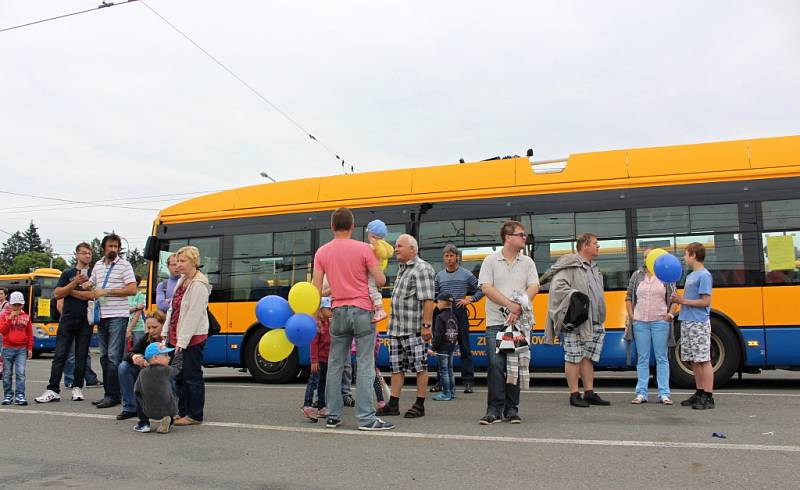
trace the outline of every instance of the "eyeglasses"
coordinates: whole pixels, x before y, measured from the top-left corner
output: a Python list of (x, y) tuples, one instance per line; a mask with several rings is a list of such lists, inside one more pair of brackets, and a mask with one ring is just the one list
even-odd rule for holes
[(521, 233), (513, 233), (509, 235), (514, 236), (524, 239), (527, 239), (527, 234), (523, 232), (519, 232)]

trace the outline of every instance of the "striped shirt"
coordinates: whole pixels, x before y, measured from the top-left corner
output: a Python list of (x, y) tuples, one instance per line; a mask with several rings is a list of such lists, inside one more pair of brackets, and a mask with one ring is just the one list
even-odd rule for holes
[[(111, 264), (106, 265), (103, 258), (95, 264), (91, 274), (91, 283), (94, 287), (106, 289), (122, 289), (128, 284), (135, 283), (135, 278), (131, 263), (119, 257), (113, 262), (114, 266), (106, 284), (105, 280), (107, 271)], [(101, 318), (106, 319), (106, 318), (129, 317), (129, 311), (128, 300), (126, 296), (106, 296), (99, 299), (101, 308)]]
[(472, 292), (472, 301), (475, 302), (482, 298), (483, 294), (478, 285), (478, 281), (474, 274), (464, 268), (459, 266), (455, 271), (451, 272), (446, 269), (438, 272), (435, 277), (435, 291), (437, 298), (440, 293), (447, 293), (451, 294), (456, 302), (466, 297), (469, 292)]
[(388, 330), (389, 336), (404, 336), (415, 335), (421, 330), (422, 324), (423, 301), (435, 299), (435, 275), (433, 267), (418, 256), (408, 262), (400, 264), (397, 277), (394, 284), (391, 301), (391, 311)]

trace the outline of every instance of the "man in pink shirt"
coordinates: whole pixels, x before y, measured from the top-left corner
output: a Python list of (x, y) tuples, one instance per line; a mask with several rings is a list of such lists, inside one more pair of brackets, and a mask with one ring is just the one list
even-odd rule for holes
[(372, 275), (378, 289), (385, 284), (385, 276), (373, 252), (367, 244), (351, 239), (354, 226), (354, 216), (348, 208), (339, 208), (332, 214), (331, 223), (334, 239), (318, 249), (314, 259), (313, 284), (322, 292), (324, 277), (328, 280), (332, 298), (333, 317), (330, 327), (331, 344), (328, 362), (326, 389), (326, 400), (329, 412), (326, 427), (334, 428), (340, 425), (343, 403), (340, 386), (345, 362), (349, 358), (351, 344), (355, 338), (357, 364), (356, 403), (355, 408), (360, 430), (373, 431), (394, 429), (395, 425), (377, 418), (372, 400), (372, 389), (375, 373), (374, 358), (375, 324), (371, 323), (373, 304), (369, 296), (368, 275)]

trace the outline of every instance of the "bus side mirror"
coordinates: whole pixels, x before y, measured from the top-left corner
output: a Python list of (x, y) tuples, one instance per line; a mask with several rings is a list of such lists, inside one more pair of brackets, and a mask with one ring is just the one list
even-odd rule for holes
[(155, 236), (148, 236), (144, 249), (143, 253), (143, 257), (151, 261), (158, 262), (159, 258), (158, 241)]
[(38, 297), (41, 296), (42, 292), (42, 289), (40, 284), (35, 284), (33, 288), (34, 297)]

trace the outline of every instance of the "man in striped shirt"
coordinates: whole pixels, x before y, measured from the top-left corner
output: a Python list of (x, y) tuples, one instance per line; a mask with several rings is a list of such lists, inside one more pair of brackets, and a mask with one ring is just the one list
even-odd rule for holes
[(482, 298), (483, 294), (478, 285), (478, 281), (475, 275), (459, 265), (459, 249), (453, 244), (447, 244), (443, 250), (443, 260), (445, 269), (437, 273), (435, 277), (435, 294), (448, 293), (452, 295), (454, 299), (453, 311), (457, 318), (459, 330), (458, 342), (461, 361), (461, 378), (464, 385), (464, 393), (473, 393), (474, 372), (469, 332), (467, 305), (475, 302)]
[(129, 317), (128, 297), (137, 293), (137, 285), (131, 264), (119, 256), (121, 241), (119, 236), (112, 233), (104, 237), (101, 243), (103, 258), (96, 263), (92, 271), (90, 281), (95, 290), (95, 295), (100, 305), (100, 321), (98, 325), (98, 336), (105, 394), (103, 399), (93, 402), (98, 408), (108, 408), (120, 404), (121, 394), (118, 375), (118, 365), (122, 360), (125, 344), (125, 334)]

